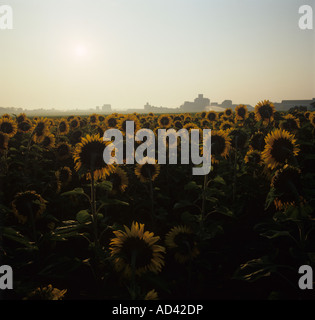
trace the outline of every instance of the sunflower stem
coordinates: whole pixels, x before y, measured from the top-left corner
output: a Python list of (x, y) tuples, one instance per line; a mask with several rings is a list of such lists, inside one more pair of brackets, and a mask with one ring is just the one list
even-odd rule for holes
[(200, 224), (201, 230), (203, 230), (205, 214), (205, 210), (206, 194), (206, 189), (208, 185), (208, 174), (207, 174), (205, 175), (204, 176), (204, 180), (203, 191), (202, 200), (201, 217)]
[(95, 184), (94, 174), (94, 170), (91, 170), (91, 207), (93, 223), (94, 233), (94, 238), (95, 246), (98, 246), (98, 233), (97, 218), (96, 203)]

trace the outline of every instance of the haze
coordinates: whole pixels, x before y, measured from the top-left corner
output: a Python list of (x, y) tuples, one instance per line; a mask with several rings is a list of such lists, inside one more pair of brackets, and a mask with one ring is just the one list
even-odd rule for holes
[(29, 108), (84, 109), (110, 103), (114, 109), (141, 108), (147, 102), (155, 106), (178, 107), (186, 100), (191, 100), (200, 93), (214, 101), (232, 100), (236, 103), (248, 103), (254, 106), (260, 100), (280, 101), (284, 99), (310, 99), (315, 97), (315, 30), (300, 30), (298, 26), (299, 15), (298, 10), (301, 5), (308, 4), (315, 8), (315, 1), (283, 0), (98, 0), (89, 1), (77, 0), (8, 0), (4, 3), (13, 7), (13, 30), (0, 30), (0, 106)]

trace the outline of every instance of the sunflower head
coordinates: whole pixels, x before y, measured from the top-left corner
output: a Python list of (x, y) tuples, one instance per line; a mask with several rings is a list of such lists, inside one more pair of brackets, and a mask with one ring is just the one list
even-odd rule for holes
[(312, 112), (309, 116), (309, 120), (312, 126), (315, 128), (315, 112)]
[(242, 121), (246, 120), (248, 116), (248, 112), (247, 107), (246, 105), (241, 105), (243, 104), (236, 106), (235, 111), (235, 117), (237, 121)]
[(67, 120), (68, 119), (60, 119), (57, 124), (57, 131), (59, 135), (64, 135), (68, 134), (69, 130), (70, 126), (69, 128), (69, 124)]
[(216, 121), (218, 117), (216, 112), (214, 111), (209, 111), (206, 116), (207, 120), (211, 122), (215, 122)]
[(55, 149), (56, 156), (60, 161), (65, 160), (71, 157), (72, 148), (70, 144), (64, 141), (64, 142), (59, 142)]
[(232, 116), (233, 114), (233, 112), (231, 108), (226, 108), (223, 115), (228, 118)]
[(255, 117), (257, 121), (261, 121), (265, 124), (267, 124), (273, 121), (274, 118), (275, 108), (273, 104), (273, 103), (268, 100), (264, 100), (260, 102), (255, 106)]
[(244, 148), (248, 140), (248, 136), (245, 130), (241, 129), (235, 129), (230, 131), (229, 130), (229, 134), (232, 139), (231, 141), (232, 147), (236, 149), (240, 149)]
[(25, 113), (20, 113), (20, 114), (16, 116), (16, 121), (19, 123), (24, 121), (28, 118), (27, 117)]
[(74, 117), (68, 121), (70, 129), (72, 130), (76, 129), (80, 127), (80, 121), (78, 117)]
[(88, 121), (91, 125), (97, 125), (99, 122), (99, 115), (95, 113), (94, 113), (90, 115), (89, 114)]
[(57, 192), (59, 192), (60, 191), (62, 187), (64, 187), (68, 185), (72, 179), (72, 172), (70, 168), (68, 167), (63, 167), (61, 168), (55, 172), (55, 174), (57, 181)]
[(299, 118), (297, 118), (291, 114), (289, 114), (283, 117), (285, 118), (281, 121), (280, 122), (279, 127), (284, 130), (291, 132), (293, 132), (297, 131), (300, 127), (300, 122)]
[(44, 148), (49, 149), (54, 147), (55, 145), (55, 136), (53, 134), (49, 133), (50, 134), (47, 134), (44, 138), (41, 143), (42, 144)]
[(37, 118), (39, 119), (35, 120), (35, 123), (33, 127), (33, 141), (36, 143), (41, 143), (44, 139), (45, 136), (48, 135), (49, 131), (49, 123), (47, 118)]
[(126, 226), (124, 226), (125, 231), (117, 230), (119, 231), (114, 231), (115, 238), (111, 239), (110, 244), (110, 252), (116, 271), (122, 272), (124, 276), (129, 277), (133, 274), (138, 276), (148, 272), (159, 273), (164, 265), (164, 259), (163, 255), (165, 252), (165, 248), (156, 244), (161, 238), (158, 236), (154, 236), (154, 232), (144, 231), (145, 225), (133, 222), (130, 229)]
[(76, 145), (73, 155), (73, 157), (75, 164), (75, 170), (80, 171), (85, 174), (87, 179), (91, 179), (92, 178), (91, 174), (94, 173), (93, 177), (95, 180), (104, 178), (114, 171), (114, 166), (106, 163), (103, 158), (103, 154), (105, 147), (111, 142), (106, 142), (98, 135), (88, 135), (85, 137), (81, 138), (81, 142)]
[[(227, 131), (219, 130), (212, 130), (210, 135), (205, 137), (206, 140), (209, 138), (210, 140), (211, 138), (211, 159), (212, 163), (218, 163), (220, 158), (225, 158), (228, 156), (230, 149), (231, 144), (231, 140), (229, 136)], [(206, 142), (206, 146), (207, 144), (207, 140)]]
[(294, 206), (301, 202), (302, 198), (300, 194), (300, 190), (302, 190), (301, 180), (300, 179), (301, 175), (301, 171), (297, 168), (289, 165), (285, 165), (284, 167), (276, 171), (273, 177), (271, 182), (271, 186), (275, 189), (277, 196), (274, 201), (275, 206), (279, 210), (285, 209), (289, 204)]
[(262, 151), (264, 150), (265, 144), (265, 134), (259, 131), (255, 133), (251, 136), (249, 143), (250, 147), (250, 148), (255, 150)]
[(166, 129), (171, 127), (172, 125), (173, 120), (170, 116), (166, 114), (162, 114), (158, 119), (158, 124), (160, 128), (164, 128)]
[(26, 119), (17, 123), (18, 132), (25, 133), (31, 132), (33, 127), (33, 126), (32, 122), (28, 119)]
[(147, 157), (146, 156), (143, 160), (143, 164), (137, 164), (135, 168), (135, 174), (141, 182), (145, 183), (147, 182), (154, 181), (158, 176), (160, 172), (160, 166), (155, 159), (151, 159)]
[(0, 152), (6, 150), (7, 150), (8, 146), (8, 143), (9, 139), (8, 135), (1, 132), (0, 133)]
[(247, 152), (244, 159), (245, 163), (249, 164), (253, 164), (255, 166), (261, 166), (263, 164), (261, 152), (257, 150), (252, 149)]
[(196, 237), (192, 230), (186, 226), (179, 225), (174, 227), (166, 234), (165, 239), (165, 243), (167, 247), (171, 251), (173, 251), (175, 259), (179, 263), (183, 264), (190, 260), (194, 259), (199, 254), (199, 250), (197, 246)]
[(125, 192), (125, 191), (128, 186), (128, 178), (127, 174), (124, 170), (117, 166), (107, 179), (112, 182), (112, 194), (122, 193)]
[(28, 191), (24, 192), (21, 192), (15, 195), (14, 199), (12, 203), (13, 212), (16, 217), (20, 223), (24, 224), (30, 219), (38, 219), (45, 210), (46, 208), (46, 201), (38, 194), (34, 191)]
[(117, 116), (112, 114), (110, 115), (108, 115), (105, 119), (105, 124), (107, 128), (116, 128), (118, 126), (118, 122), (119, 120)]
[(2, 132), (4, 134), (8, 135), (9, 138), (13, 137), (17, 132), (17, 126), (16, 121), (12, 120), (11, 118), (3, 117), (1, 118), (0, 119), (0, 132)]
[(263, 153), (262, 151), (262, 156), (264, 161), (267, 165), (272, 170), (278, 166), (284, 165), (288, 163), (294, 159), (294, 156), (297, 156), (300, 150), (297, 144), (293, 134), (281, 129), (276, 129), (267, 135), (265, 139), (266, 144)]
[(62, 300), (67, 291), (66, 289), (62, 290), (55, 288), (50, 284), (49, 285), (45, 287), (41, 287), (37, 288), (25, 297), (23, 300)]

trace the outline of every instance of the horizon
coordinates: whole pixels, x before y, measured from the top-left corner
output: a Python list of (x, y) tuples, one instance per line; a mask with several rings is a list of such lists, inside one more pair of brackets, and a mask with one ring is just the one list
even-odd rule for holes
[(247, 104), (254, 107), (259, 101), (266, 100), (279, 103), (283, 100), (302, 100), (315, 98), (315, 30), (301, 30), (298, 24), (300, 16), (299, 9), (301, 5), (315, 6), (315, 0), (279, 0), (275, 3), (270, 0), (261, 1), (241, 0), (174, 0), (170, 1), (162, 0), (114, 0), (96, 0), (91, 4), (84, 0), (52, 1), (29, 0), (26, 4), (15, 0), (7, 0), (6, 4), (13, 8), (13, 30), (0, 30), (0, 67), (2, 71), (0, 106), (7, 108), (73, 110), (86, 110), (109, 103), (114, 110), (142, 109), (147, 102), (152, 106), (177, 109), (186, 101), (192, 101), (201, 92), (213, 102), (221, 103), (227, 99), (239, 104)]

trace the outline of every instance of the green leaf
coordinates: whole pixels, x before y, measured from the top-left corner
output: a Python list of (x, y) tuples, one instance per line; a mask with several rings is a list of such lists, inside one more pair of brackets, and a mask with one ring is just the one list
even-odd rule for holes
[(191, 181), (184, 186), (184, 190), (196, 190), (201, 188), (201, 186), (200, 185), (196, 185), (198, 184), (194, 181)]
[(99, 183), (98, 182), (97, 187), (105, 191), (109, 191), (108, 192), (112, 191), (113, 186), (112, 183), (113, 182), (107, 181), (103, 181)]
[(73, 189), (73, 190), (62, 193), (61, 196), (70, 195), (85, 194), (83, 188), (77, 188)]
[(213, 180), (214, 182), (224, 185), (226, 185), (226, 183), (224, 179), (220, 176), (216, 176)]
[(83, 224), (87, 222), (91, 221), (91, 217), (90, 213), (86, 210), (82, 210), (77, 213), (76, 218), (79, 223)]
[(27, 247), (37, 248), (38, 247), (34, 246), (34, 242), (32, 242), (27, 238), (19, 232), (10, 227), (4, 227), (2, 230), (2, 236), (6, 238), (14, 241), (23, 245)]

